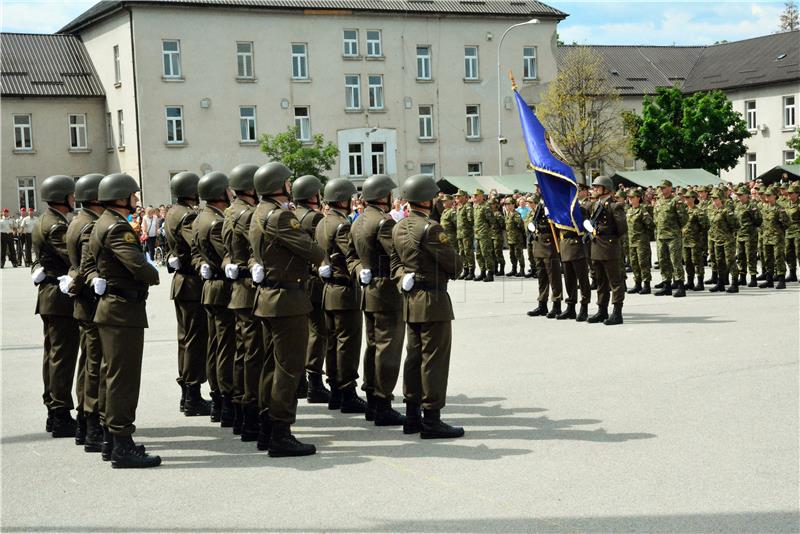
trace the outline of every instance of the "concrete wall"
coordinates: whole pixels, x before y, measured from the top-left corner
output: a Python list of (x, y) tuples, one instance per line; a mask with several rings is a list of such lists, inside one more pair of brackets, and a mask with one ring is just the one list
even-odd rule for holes
[[(3, 97), (0, 121), (2, 144), (0, 166), (2, 170), (2, 207), (7, 207), (13, 212), (19, 209), (17, 186), (19, 177), (34, 177), (36, 190), (36, 209), (40, 210), (42, 206), (39, 200), (38, 189), (42, 181), (49, 176), (59, 174), (79, 176), (93, 172), (104, 172), (106, 165), (106, 151), (104, 117), (104, 103), (102, 98), (17, 98)], [(15, 151), (13, 118), (14, 114), (31, 114), (33, 151)], [(85, 114), (87, 122), (87, 150), (70, 150), (69, 131), (69, 114)]]

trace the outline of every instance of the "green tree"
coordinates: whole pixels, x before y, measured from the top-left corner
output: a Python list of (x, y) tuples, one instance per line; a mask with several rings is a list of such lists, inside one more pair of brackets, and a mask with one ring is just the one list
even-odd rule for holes
[(741, 114), (733, 110), (732, 102), (719, 90), (683, 95), (677, 87), (669, 88), (659, 88), (654, 97), (644, 97), (642, 115), (632, 117), (632, 130), (631, 149), (636, 157), (644, 161), (649, 169), (670, 168), (702, 168), (714, 174), (734, 167), (746, 152), (745, 140), (751, 136)]
[(796, 134), (786, 143), (788, 147), (794, 150), (796, 157), (794, 161), (789, 163), (796, 164), (800, 164), (800, 132)]
[(331, 142), (326, 142), (323, 135), (319, 134), (313, 135), (311, 140), (305, 142), (298, 139), (298, 130), (296, 126), (289, 126), (286, 131), (275, 135), (263, 134), (259, 140), (261, 150), (273, 161), (279, 161), (292, 170), (295, 178), (301, 176), (310, 174), (319, 177), (324, 183), (326, 180), (325, 173), (333, 168), (339, 152), (338, 148)]
[(800, 13), (797, 4), (794, 0), (784, 2), (784, 8), (780, 16), (780, 20), (779, 25), (780, 31), (792, 31), (800, 28)]

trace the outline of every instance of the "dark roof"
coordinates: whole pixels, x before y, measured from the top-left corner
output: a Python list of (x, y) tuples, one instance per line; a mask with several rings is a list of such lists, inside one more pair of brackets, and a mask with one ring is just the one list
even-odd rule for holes
[(0, 93), (4, 96), (31, 96), (100, 97), (104, 96), (104, 91), (83, 43), (77, 37), (69, 35), (56, 35), (1, 33), (0, 38)]
[(773, 34), (745, 40), (706, 47), (687, 80), (683, 90), (690, 92), (717, 89), (727, 89), (800, 80), (800, 30)]
[(405, 13), (429, 15), (450, 14), (473, 16), (503, 16), (519, 18), (535, 16), (563, 19), (567, 17), (566, 13), (538, 1), (526, 0), (104, 0), (96, 4), (62, 28), (59, 33), (73, 32), (86, 25), (92, 24), (119, 9), (130, 6), (143, 6), (159, 4), (192, 7), (213, 7), (279, 10), (344, 10), (391, 13)]
[(579, 46), (588, 46), (604, 58), (608, 72), (608, 79), (621, 95), (639, 95), (654, 94), (657, 87), (682, 86), (703, 50), (701, 46), (612, 46), (570, 45), (558, 47), (558, 60), (562, 59), (570, 50)]

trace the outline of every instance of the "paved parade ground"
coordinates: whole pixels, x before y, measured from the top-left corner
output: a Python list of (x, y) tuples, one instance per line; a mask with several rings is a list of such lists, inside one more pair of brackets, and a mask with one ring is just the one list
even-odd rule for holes
[(294, 459), (272, 459), (202, 417), (186, 418), (177, 409), (175, 314), (168, 298), (169, 276), (164, 268), (148, 302), (150, 329), (146, 331), (142, 387), (135, 438), (164, 459), (162, 467), (144, 470), (114, 470), (96, 454), (86, 454), (69, 439), (53, 439), (44, 432), (45, 410), (41, 403), (42, 322), (33, 313), (36, 294), (27, 269), (2, 270), (2, 530), (59, 532), (172, 531), (184, 532), (307, 531), (527, 531), (798, 532), (798, 374), (800, 285), (792, 283), (786, 291), (743, 289), (737, 296), (690, 292), (687, 298), (629, 295), (624, 303), (625, 325), (610, 327), (524, 316), (535, 305), (536, 279), (502, 279), (492, 284), (456, 281), (450, 285), (456, 316), (446, 421), (466, 427), (466, 438), (450, 441), (422, 441), (394, 429), (376, 428), (363, 420), (300, 401), (296, 436), (319, 447), (317, 456)]

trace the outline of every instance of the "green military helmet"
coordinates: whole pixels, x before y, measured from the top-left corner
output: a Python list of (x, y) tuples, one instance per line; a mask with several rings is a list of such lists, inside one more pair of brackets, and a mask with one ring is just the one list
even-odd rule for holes
[(439, 193), (439, 188), (436, 184), (432, 176), (425, 174), (418, 174), (407, 178), (400, 187), (400, 197), (410, 202), (424, 202), (432, 200)]
[(374, 201), (383, 199), (389, 196), (391, 193), (397, 186), (396, 182), (390, 177), (384, 174), (377, 174), (366, 179), (362, 187), (362, 198), (366, 201)]
[(100, 182), (104, 176), (98, 173), (91, 173), (83, 176), (75, 182), (75, 200), (81, 202), (85, 202), (96, 201), (98, 197), (98, 190)]
[(258, 166), (250, 164), (239, 164), (231, 170), (228, 179), (228, 186), (235, 191), (250, 191), (255, 189), (253, 178), (255, 173), (258, 169)]
[(714, 198), (717, 198), (723, 201), (727, 201), (729, 199), (728, 195), (726, 191), (722, 189), (716, 189), (714, 193)]
[(612, 180), (607, 176), (603, 175), (599, 175), (592, 181), (592, 186), (601, 186), (605, 188), (609, 192), (614, 192), (614, 186)]
[(291, 170), (280, 162), (270, 162), (257, 169), (254, 175), (254, 185), (256, 190), (259, 195), (268, 195), (284, 188), (286, 180), (292, 176)]
[(140, 191), (140, 187), (133, 177), (125, 173), (114, 173), (104, 177), (100, 182), (98, 189), (98, 201), (104, 202), (108, 201), (128, 199), (133, 193)]
[(324, 189), (324, 196), (323, 200), (327, 203), (349, 201), (357, 192), (356, 186), (347, 178), (343, 177), (340, 177), (329, 180)]
[(200, 200), (215, 200), (225, 198), (229, 183), (229, 179), (224, 173), (217, 171), (213, 171), (202, 176), (198, 183), (198, 192)]
[(748, 187), (744, 185), (742, 185), (737, 189), (736, 194), (739, 195), (750, 195), (750, 191)]
[(170, 188), (172, 195), (176, 198), (197, 198), (198, 194), (197, 187), (200, 178), (197, 174), (185, 171), (177, 174), (170, 179)]
[(75, 192), (75, 182), (72, 177), (64, 175), (55, 175), (47, 178), (43, 181), (40, 190), (40, 196), (43, 201), (48, 202), (66, 202), (67, 197)]
[(293, 200), (298, 201), (308, 200), (315, 195), (319, 195), (322, 188), (322, 183), (316, 176), (310, 175), (304, 175), (295, 180), (292, 185), (292, 196)]

